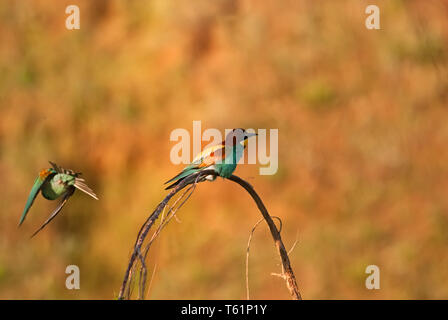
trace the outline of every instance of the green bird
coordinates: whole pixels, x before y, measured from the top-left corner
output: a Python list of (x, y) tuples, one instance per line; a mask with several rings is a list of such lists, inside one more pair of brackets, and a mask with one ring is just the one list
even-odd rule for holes
[(62, 196), (62, 200), (58, 206), (44, 223), (31, 237), (33, 237), (47, 225), (61, 210), (67, 201), (74, 193), (77, 188), (97, 200), (99, 199), (94, 192), (85, 184), (85, 180), (79, 177), (82, 174), (73, 171), (64, 169), (49, 161), (52, 167), (52, 168), (41, 170), (35, 181), (28, 198), (19, 223), (19, 227), (23, 223), (29, 210), (38, 194), (40, 190), (43, 197), (49, 200), (55, 200)]
[[(238, 162), (242, 156), (248, 142), (248, 138), (249, 138), (258, 134), (248, 132), (244, 129), (238, 128), (240, 129), (234, 129), (228, 133), (224, 141), (217, 145), (209, 147), (203, 151), (193, 159), (192, 163), (183, 169), (182, 172), (166, 182), (165, 184), (173, 182), (172, 184), (165, 188), (165, 190), (173, 188), (177, 185), (184, 179), (192, 174), (208, 169), (212, 169), (216, 171), (218, 175), (224, 178), (229, 178), (235, 170)], [(203, 179), (212, 181), (216, 179), (216, 176), (209, 175)]]

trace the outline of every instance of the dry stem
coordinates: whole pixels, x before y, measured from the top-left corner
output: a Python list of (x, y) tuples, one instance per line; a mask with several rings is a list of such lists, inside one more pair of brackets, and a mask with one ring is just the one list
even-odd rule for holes
[[(161, 230), (175, 214), (178, 209), (188, 200), (195, 188), (197, 182), (202, 182), (207, 175), (217, 175), (214, 170), (205, 170), (190, 176), (183, 180), (175, 187), (168, 194), (147, 219), (139, 231), (129, 263), (119, 292), (118, 299), (130, 299), (133, 271), (139, 260), (141, 264), (139, 286), (139, 298), (143, 298), (146, 282), (146, 267), (145, 262), (147, 254), (151, 244), (159, 234)], [(291, 267), (287, 251), (286, 251), (279, 232), (262, 201), (251, 185), (237, 176), (233, 175), (228, 179), (235, 182), (245, 189), (252, 197), (268, 225), (270, 230), (282, 262), (282, 274), (293, 299), (301, 300), (301, 297), (293, 271)], [(144, 249), (144, 253), (142, 254), (142, 247), (145, 240), (150, 229), (161, 213), (165, 209), (169, 202), (175, 195), (189, 184), (192, 184), (175, 202), (170, 208), (162, 220), (158, 228), (153, 235)], [(176, 206), (182, 198), (183, 200), (176, 208)]]

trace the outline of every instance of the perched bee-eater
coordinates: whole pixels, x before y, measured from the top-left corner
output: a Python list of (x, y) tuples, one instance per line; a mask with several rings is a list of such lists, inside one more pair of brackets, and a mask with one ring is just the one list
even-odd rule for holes
[[(256, 133), (250, 133), (243, 129), (233, 129), (220, 144), (207, 148), (194, 158), (191, 164), (184, 168), (182, 172), (166, 182), (164, 184), (175, 182), (164, 189), (169, 189), (174, 187), (187, 177), (193, 174), (206, 169), (212, 169), (216, 171), (218, 175), (224, 178), (229, 178), (235, 170), (238, 162), (242, 156), (248, 142), (248, 138), (257, 135)], [(209, 175), (205, 179), (212, 181), (217, 177)]]
[(94, 192), (85, 184), (85, 180), (79, 177), (81, 174), (71, 170), (67, 170), (57, 166), (55, 163), (50, 162), (52, 168), (42, 170), (39, 174), (35, 181), (28, 198), (24, 210), (20, 219), (19, 226), (23, 223), (29, 210), (38, 194), (40, 190), (43, 197), (49, 200), (54, 200), (62, 196), (62, 200), (58, 206), (44, 223), (32, 236), (33, 237), (47, 225), (60, 211), (70, 197), (75, 191), (75, 189), (79, 189), (97, 200), (99, 199)]

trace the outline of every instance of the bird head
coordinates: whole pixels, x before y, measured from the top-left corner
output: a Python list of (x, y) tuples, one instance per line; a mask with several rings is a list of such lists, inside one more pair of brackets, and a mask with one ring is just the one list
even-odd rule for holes
[(248, 142), (248, 138), (252, 137), (253, 136), (257, 136), (258, 134), (251, 132), (246, 131), (246, 130), (241, 128), (237, 128), (228, 133), (226, 137), (225, 144), (228, 145), (235, 146), (239, 142), (242, 146), (246, 147)]

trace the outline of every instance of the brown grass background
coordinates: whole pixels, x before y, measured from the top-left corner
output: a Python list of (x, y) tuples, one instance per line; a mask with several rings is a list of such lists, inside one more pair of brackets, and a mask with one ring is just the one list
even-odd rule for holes
[[(240, 165), (235, 173), (250, 182), (260, 194), (271, 214), (283, 218), (282, 236), (288, 249), (298, 238), (298, 244), (290, 256), (304, 299), (448, 298), (448, 134), (447, 83), (448, 0), (343, 1), (167, 0), (38, 1), (3, 0), (0, 5), (0, 96), (0, 299), (114, 299), (117, 295), (137, 231), (149, 213), (165, 195), (162, 183), (182, 169), (169, 161), (169, 133), (176, 128), (192, 129), (192, 120), (201, 120), (203, 128), (279, 128), (279, 172), (272, 176), (258, 176), (258, 165)], [(222, 180), (201, 185), (178, 215), (180, 222), (171, 221), (150, 253), (150, 274), (157, 265), (148, 299), (245, 299), (244, 267), (246, 244), (252, 226), (260, 217), (251, 199), (240, 187)], [(83, 173), (88, 183), (99, 194), (100, 202), (77, 192), (59, 217), (34, 239), (28, 238), (56, 205), (39, 196), (22, 228), (16, 227), (34, 178), (49, 160)], [(265, 224), (256, 230), (251, 248), (250, 279), (252, 299), (289, 299), (283, 280), (269, 275), (280, 270), (278, 257)], [(76, 3), (81, 9), (81, 30), (68, 31), (65, 27), (65, 6)], [(367, 30), (364, 25), (366, 5), (377, 4), (381, 10), (381, 30)], [(81, 290), (65, 289), (65, 268), (74, 263), (81, 269)], [(365, 268), (372, 263), (381, 269), (381, 290), (365, 289)]]

